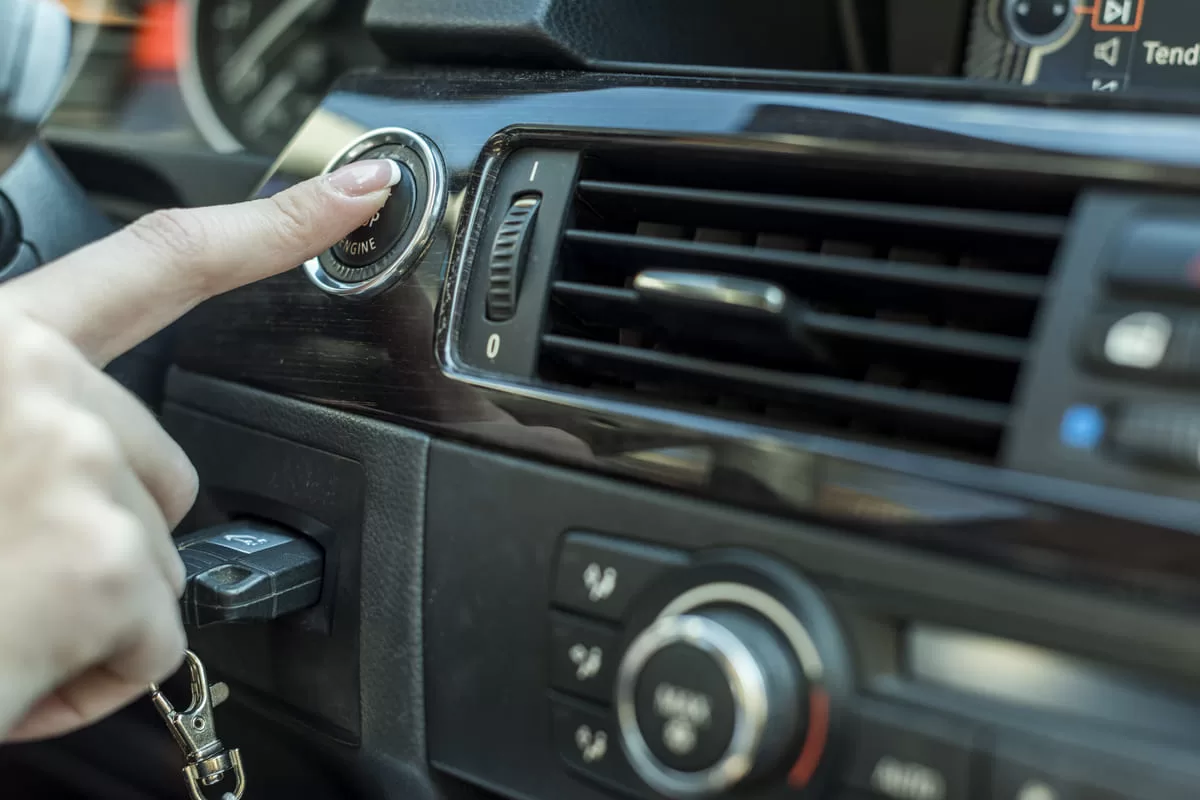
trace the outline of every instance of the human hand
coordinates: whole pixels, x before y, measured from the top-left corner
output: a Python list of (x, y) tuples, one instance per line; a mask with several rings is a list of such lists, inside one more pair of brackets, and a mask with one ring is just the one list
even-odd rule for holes
[(359, 162), (266, 199), (231, 206), (157, 212), (115, 234), (0, 287), (0, 610), (0, 742), (55, 736), (97, 721), (145, 693), (149, 683), (162, 680), (179, 668), (186, 645), (177, 600), (183, 589), (184, 571), (169, 534), (194, 502), (198, 477), (185, 454), (134, 396), (101, 371), (104, 365), (209, 297), (290, 268), (318, 254), (379, 210), (398, 174), (390, 162)]

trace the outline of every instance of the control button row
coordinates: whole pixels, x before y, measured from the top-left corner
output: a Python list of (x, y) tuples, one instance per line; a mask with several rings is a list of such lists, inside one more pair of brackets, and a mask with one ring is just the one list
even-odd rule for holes
[(856, 750), (848, 765), (844, 781), (848, 794), (838, 795), (838, 800), (1061, 800), (1181, 800), (1195, 797), (1200, 776), (1187, 777), (1155, 766), (1014, 732), (985, 730), (982, 726), (925, 710), (864, 699), (859, 707)]
[(558, 607), (608, 621), (620, 621), (637, 595), (669, 569), (686, 564), (687, 556), (682, 552), (586, 533), (569, 533), (565, 538), (559, 559), (555, 583), (554, 602)]

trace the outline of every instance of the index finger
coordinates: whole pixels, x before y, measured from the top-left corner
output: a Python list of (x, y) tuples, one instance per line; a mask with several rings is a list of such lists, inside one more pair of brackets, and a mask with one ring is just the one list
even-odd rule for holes
[(120, 231), (11, 282), (0, 289), (0, 300), (64, 334), (95, 363), (103, 365), (169, 324), (205, 299), (294, 267), (330, 247), (348, 233), (366, 222), (386, 201), (401, 172), (392, 161), (376, 160), (352, 163), (330, 174), (305, 181), (272, 197), (233, 205), (184, 210), (173, 209), (155, 212)]

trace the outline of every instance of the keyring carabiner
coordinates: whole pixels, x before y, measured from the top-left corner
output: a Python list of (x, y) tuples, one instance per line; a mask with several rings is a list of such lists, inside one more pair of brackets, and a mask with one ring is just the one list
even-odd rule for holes
[(220, 783), (228, 773), (232, 773), (235, 788), (223, 796), (241, 800), (245, 787), (245, 777), (239, 751), (235, 749), (227, 751), (216, 734), (213, 709), (228, 697), (228, 689), (222, 682), (210, 687), (204, 665), (193, 652), (187, 650), (186, 657), (190, 674), (191, 702), (185, 711), (177, 711), (155, 683), (150, 685), (150, 697), (185, 756), (187, 763), (183, 771), (188, 785), (189, 796), (194, 800), (207, 800), (202, 789)]

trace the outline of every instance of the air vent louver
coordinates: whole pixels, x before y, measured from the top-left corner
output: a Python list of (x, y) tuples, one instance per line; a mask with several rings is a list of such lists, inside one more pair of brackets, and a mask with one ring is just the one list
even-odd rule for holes
[(1032, 189), (999, 179), (963, 181), (928, 172), (850, 171), (824, 167), (800, 172), (764, 164), (658, 155), (590, 158), (577, 185), (573, 219), (564, 236), (541, 347), (539, 376), (546, 381), (707, 413), (748, 417), (770, 425), (841, 432), (990, 459), (997, 451), (1034, 319), (1073, 197), (1061, 187)]

